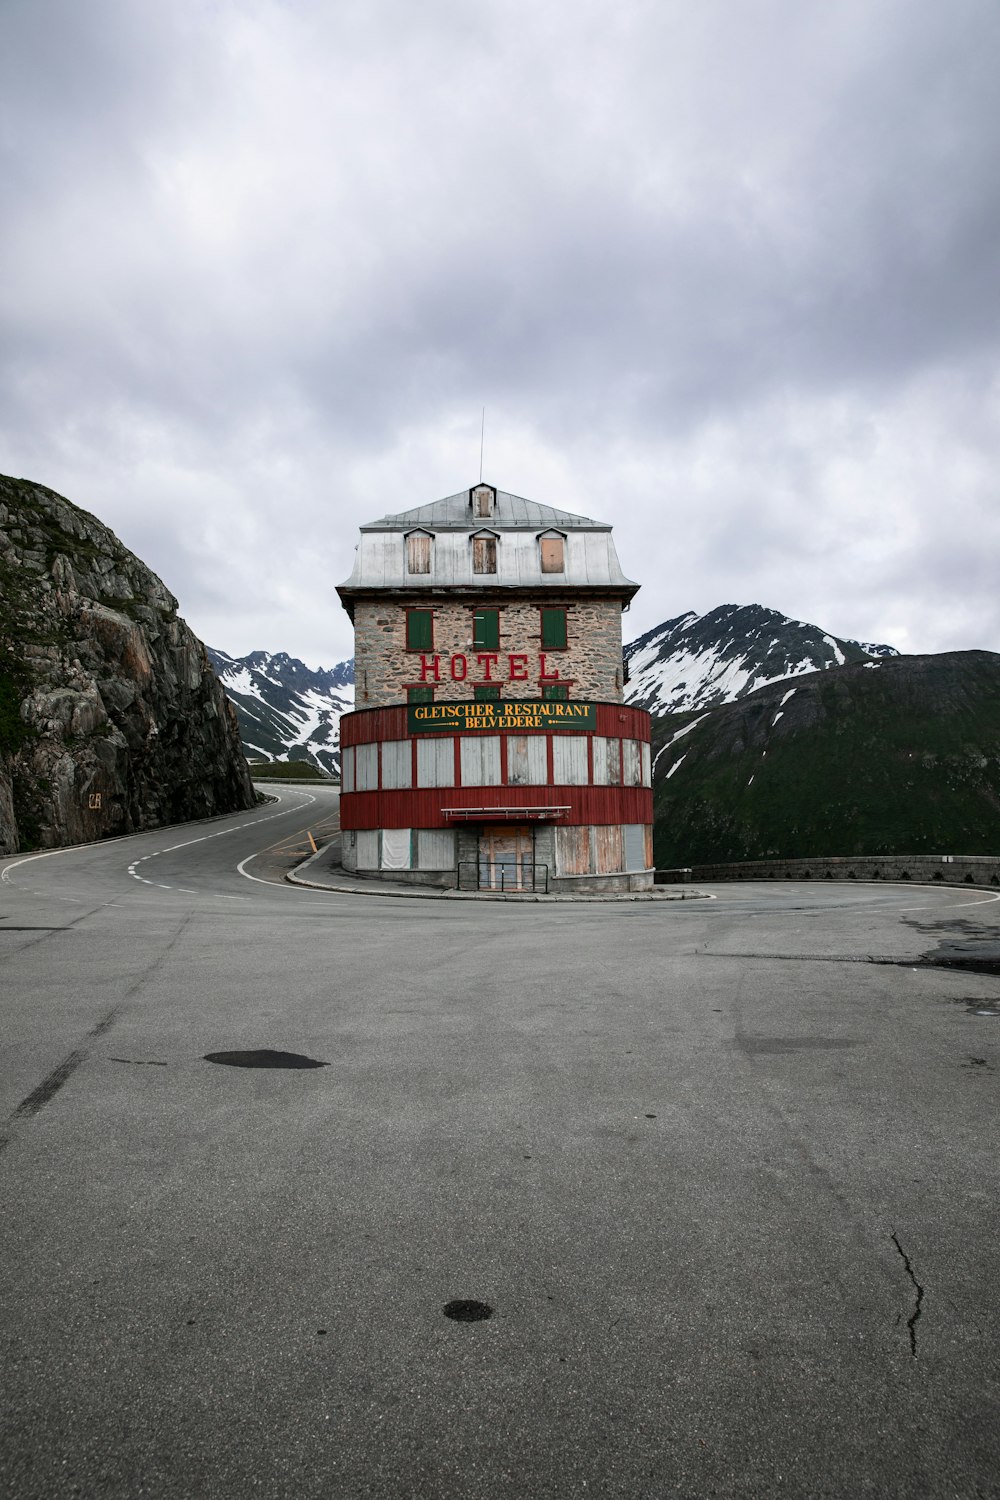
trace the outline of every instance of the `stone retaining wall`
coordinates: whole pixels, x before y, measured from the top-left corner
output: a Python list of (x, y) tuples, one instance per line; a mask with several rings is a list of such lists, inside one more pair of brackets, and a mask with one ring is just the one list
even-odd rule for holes
[(930, 883), (1000, 886), (1000, 856), (897, 855), (868, 857), (820, 857), (809, 859), (736, 862), (692, 866), (687, 872), (677, 869), (656, 871), (657, 884), (681, 883), (685, 881), (786, 880), (846, 880)]

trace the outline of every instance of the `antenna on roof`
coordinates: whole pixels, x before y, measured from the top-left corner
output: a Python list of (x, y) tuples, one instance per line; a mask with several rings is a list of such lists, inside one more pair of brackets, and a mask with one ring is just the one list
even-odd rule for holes
[(484, 444), (485, 422), (485, 405), (482, 410), (481, 439), (480, 468), (480, 472), (479, 479), (481, 484), (483, 476), (483, 458)]

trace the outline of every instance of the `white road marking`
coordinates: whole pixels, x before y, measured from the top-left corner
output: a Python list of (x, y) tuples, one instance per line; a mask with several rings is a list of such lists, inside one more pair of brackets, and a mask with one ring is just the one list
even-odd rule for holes
[[(216, 892), (196, 892), (153, 882), (138, 873), (138, 866), (162, 853), (172, 852), (234, 832), (253, 827), (300, 810), (305, 806), (317, 800), (316, 795), (296, 789), (277, 794), (281, 802), (286, 797), (300, 799), (291, 806), (280, 806), (278, 811), (161, 849), (140, 857), (127, 866), (127, 873), (137, 881), (150, 887), (213, 898), (245, 901), (250, 897)], [(110, 844), (147, 836), (156, 830), (144, 830), (140, 833), (119, 836), (111, 839), (31, 854), (5, 866), (0, 873), (0, 881), (11, 883), (10, 877), (13, 870), (25, 864), (42, 859), (95, 848)], [(57, 895), (56, 899), (79, 904), (79, 899)], [(52, 893), (32, 889), (30, 893), (48, 898)]]

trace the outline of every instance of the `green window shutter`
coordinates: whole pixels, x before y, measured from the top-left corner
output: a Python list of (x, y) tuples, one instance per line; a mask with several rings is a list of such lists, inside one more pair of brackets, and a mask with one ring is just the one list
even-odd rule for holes
[(499, 645), (499, 611), (495, 609), (480, 609), (475, 612), (474, 621), (474, 645), (479, 648), (490, 649), (497, 649)]
[(474, 687), (474, 701), (500, 701), (500, 686), (478, 685)]
[(433, 615), (431, 610), (412, 609), (407, 612), (407, 648), (414, 650), (431, 650), (433, 645)]
[(407, 689), (407, 702), (413, 704), (428, 703), (433, 702), (433, 687), (411, 687)]
[(541, 608), (542, 643), (543, 649), (565, 649), (567, 644), (566, 613), (565, 608)]
[(554, 685), (547, 685), (543, 687), (543, 699), (549, 701), (564, 701), (568, 700), (568, 687), (556, 684)]

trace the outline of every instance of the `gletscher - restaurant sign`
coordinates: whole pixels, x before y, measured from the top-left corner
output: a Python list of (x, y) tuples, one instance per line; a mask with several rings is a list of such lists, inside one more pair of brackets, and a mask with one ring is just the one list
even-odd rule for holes
[(522, 730), (551, 731), (597, 730), (596, 704), (566, 701), (490, 701), (408, 704), (408, 733), (412, 735), (443, 731), (457, 733)]

